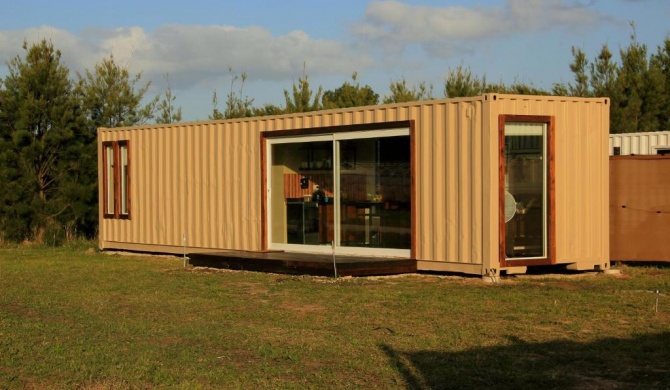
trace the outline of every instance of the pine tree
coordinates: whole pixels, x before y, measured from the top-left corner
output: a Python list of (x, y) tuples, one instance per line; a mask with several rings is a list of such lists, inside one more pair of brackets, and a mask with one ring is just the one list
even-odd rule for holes
[(620, 120), (614, 131), (624, 133), (642, 131), (644, 98), (643, 94), (644, 82), (644, 75), (647, 70), (647, 47), (637, 41), (635, 33), (631, 34), (631, 42), (628, 47), (620, 50), (621, 65), (617, 75), (617, 88), (620, 93), (618, 100), (614, 102), (620, 114)]
[(432, 84), (429, 88), (424, 81), (411, 88), (408, 86), (404, 77), (400, 80), (391, 82), (389, 89), (391, 93), (382, 100), (384, 104), (409, 102), (432, 99)]
[[(212, 102), (214, 107), (212, 113), (208, 118), (215, 120), (238, 118), (241, 118), (253, 116), (254, 113), (252, 105), (254, 100), (244, 96), (244, 88), (247, 78), (247, 74), (244, 72), (239, 76), (234, 73), (231, 67), (228, 68), (231, 79), (230, 88), (226, 98), (225, 107), (222, 113), (218, 108), (218, 99), (216, 91), (214, 90)], [(235, 84), (240, 80), (240, 86), (238, 90), (235, 90)]]
[(616, 81), (618, 68), (616, 63), (612, 61), (613, 55), (607, 45), (603, 45), (600, 52), (596, 58), (594, 63), (590, 64), (590, 85), (594, 96), (603, 97), (609, 97), (614, 98), (616, 94)]
[(169, 78), (169, 74), (165, 74), (164, 76), (167, 86), (162, 99), (159, 103), (158, 107), (159, 113), (157, 117), (157, 123), (167, 124), (179, 122), (182, 120), (182, 111), (181, 107), (175, 108), (174, 103), (177, 97), (173, 94)]
[(480, 78), (472, 74), (471, 69), (460, 64), (456, 69), (450, 69), (444, 83), (444, 96), (449, 98), (477, 96), (487, 91), (487, 84), (485, 76), (480, 79)]
[(570, 95), (578, 97), (588, 97), (592, 96), (589, 86), (589, 80), (587, 74), (588, 62), (585, 54), (582, 49), (577, 48), (573, 46), (572, 48), (572, 52), (574, 60), (570, 65), (571, 70), (575, 76), (575, 83), (570, 85), (568, 89)]
[(344, 81), (343, 85), (331, 91), (331, 90), (324, 92), (322, 100), (323, 109), (345, 108), (372, 105), (378, 104), (379, 99), (379, 95), (373, 91), (369, 85), (361, 86), (360, 85), (357, 80), (357, 74), (355, 71), (352, 75), (352, 83)]
[(670, 130), (670, 36), (667, 36), (662, 45), (659, 46), (656, 54), (652, 56), (652, 60), (653, 66), (660, 70), (663, 77), (664, 98), (660, 110), (658, 117), (658, 122), (659, 130)]
[[(39, 242), (53, 242), (63, 237), (67, 231), (72, 234), (87, 216), (87, 207), (81, 207), (83, 197), (90, 200), (91, 194), (84, 190), (74, 194), (63, 189), (75, 184), (82, 188), (89, 184), (88, 191), (95, 187), (89, 179), (97, 173), (94, 166), (86, 166), (86, 145), (95, 143), (95, 136), (86, 133), (83, 114), (80, 110), (80, 102), (69, 79), (69, 70), (61, 64), (61, 53), (49, 42), (43, 39), (40, 43), (30, 46), (24, 41), (25, 60), (17, 56), (8, 63), (9, 73), (4, 82), (5, 89), (0, 94), (0, 110), (2, 118), (2, 171), (0, 180), (4, 186), (0, 204), (1, 226), (4, 238), (14, 240), (33, 239)], [(87, 176), (89, 181), (76, 184), (82, 176)]]
[(148, 123), (153, 117), (160, 96), (156, 96), (143, 106), (143, 100), (150, 87), (150, 82), (140, 86), (141, 72), (132, 77), (129, 71), (115, 62), (113, 55), (111, 55), (100, 63), (96, 64), (93, 71), (86, 70), (84, 75), (79, 75), (78, 90), (83, 99), (83, 105), (86, 111), (92, 131), (98, 127), (106, 127), (110, 128), (124, 126), (130, 126)]
[(284, 96), (286, 105), (284, 109), (285, 113), (296, 113), (320, 110), (322, 107), (320, 103), (323, 90), (321, 85), (315, 93), (311, 90), (307, 75), (303, 67), (303, 75), (298, 80), (297, 85), (294, 81), (291, 94), (288, 90), (284, 90)]

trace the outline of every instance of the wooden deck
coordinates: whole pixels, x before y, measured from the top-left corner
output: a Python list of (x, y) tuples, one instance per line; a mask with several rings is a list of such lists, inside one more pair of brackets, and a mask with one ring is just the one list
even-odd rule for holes
[[(189, 255), (191, 265), (225, 269), (242, 270), (288, 274), (297, 274), (321, 276), (334, 276), (333, 255), (280, 252), (218, 251), (205, 253), (193, 253)], [(400, 274), (417, 272), (416, 260), (409, 259), (349, 256), (335, 256), (335, 260), (338, 276), (364, 276)]]

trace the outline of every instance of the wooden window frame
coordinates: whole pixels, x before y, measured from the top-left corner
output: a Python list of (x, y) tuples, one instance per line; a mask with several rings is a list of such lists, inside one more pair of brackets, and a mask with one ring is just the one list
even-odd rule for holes
[[(130, 147), (128, 139), (118, 141), (106, 141), (102, 143), (102, 173), (103, 179), (102, 183), (103, 187), (103, 217), (107, 219), (131, 219), (131, 176), (130, 172), (131, 168)], [(110, 199), (109, 193), (108, 182), (108, 171), (109, 167), (108, 160), (108, 150), (111, 146), (112, 154), (114, 163), (112, 168), (114, 177), (113, 199)], [(126, 148), (126, 165), (125, 170), (126, 178), (126, 189), (125, 194), (122, 194), (121, 187), (121, 149)], [(121, 213), (121, 197), (125, 197), (127, 213)], [(113, 203), (113, 208), (114, 212), (110, 214), (110, 200)]]
[[(556, 264), (556, 230), (555, 193), (555, 116), (527, 115), (509, 115), (501, 114), (498, 121), (499, 149), (499, 260), (501, 267), (544, 265)], [(507, 122), (528, 123), (539, 123), (547, 126), (547, 181), (546, 185), (547, 197), (547, 240), (546, 257), (523, 260), (518, 259), (508, 260), (506, 256), (505, 193), (505, 126)]]

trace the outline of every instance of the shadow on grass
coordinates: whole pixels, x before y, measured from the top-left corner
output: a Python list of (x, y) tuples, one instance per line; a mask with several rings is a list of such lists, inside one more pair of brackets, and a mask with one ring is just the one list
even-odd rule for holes
[(670, 332), (646, 335), (630, 339), (620, 339), (608, 338), (589, 343), (582, 343), (566, 341), (555, 341), (543, 343), (527, 343), (510, 336), (511, 346), (487, 347), (458, 352), (424, 351), (415, 352), (397, 350), (386, 344), (380, 345), (381, 350), (385, 352), (394, 366), (403, 376), (409, 388), (424, 389), (478, 388), (579, 389), (624, 388), (665, 389), (670, 387)]

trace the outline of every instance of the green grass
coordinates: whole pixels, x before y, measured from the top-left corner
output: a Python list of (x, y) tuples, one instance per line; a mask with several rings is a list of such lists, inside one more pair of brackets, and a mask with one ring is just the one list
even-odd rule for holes
[[(0, 388), (83, 388), (87, 389), (128, 388), (462, 388), (666, 388), (670, 382), (670, 267), (622, 266), (623, 275), (584, 274), (563, 276), (504, 278), (499, 284), (488, 284), (477, 278), (412, 275), (389, 278), (356, 278), (334, 279), (254, 273), (184, 269), (179, 257), (124, 256), (103, 254), (80, 244), (66, 248), (27, 247), (21, 246), (0, 248)], [(657, 288), (662, 292), (655, 312)]]

